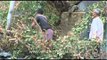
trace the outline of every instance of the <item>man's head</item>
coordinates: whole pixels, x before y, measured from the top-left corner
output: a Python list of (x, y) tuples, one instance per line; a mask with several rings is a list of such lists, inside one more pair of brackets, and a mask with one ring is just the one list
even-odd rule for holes
[(37, 14), (43, 14), (43, 12), (44, 14), (43, 9), (39, 8), (37, 11)]
[(100, 9), (96, 8), (97, 9), (94, 9), (92, 13), (92, 17), (94, 18), (98, 16), (100, 16), (100, 12), (101, 14)]

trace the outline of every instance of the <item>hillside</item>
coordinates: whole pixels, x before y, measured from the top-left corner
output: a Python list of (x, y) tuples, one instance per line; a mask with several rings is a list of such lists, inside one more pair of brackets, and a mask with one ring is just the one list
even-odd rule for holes
[[(91, 59), (100, 58), (105, 59), (107, 53), (105, 52), (98, 54), (95, 48), (99, 44), (94, 41), (89, 41), (86, 37), (86, 39), (84, 38), (80, 39), (82, 34), (86, 28), (87, 29), (88, 29), (90, 22), (90, 14), (91, 10), (97, 7), (99, 7), (103, 12), (103, 7), (105, 4), (106, 3), (102, 1), (91, 5), (87, 8), (89, 8), (89, 12), (86, 12), (78, 11), (77, 7), (75, 7), (81, 1), (73, 1), (75, 2), (69, 1), (69, 3), (64, 2), (60, 3), (59, 4), (54, 2), (53, 5), (51, 0), (50, 2), (44, 1), (45, 2), (39, 1), (18, 1), (16, 2), (14, 11), (12, 16), (11, 31), (10, 35), (9, 36), (5, 34), (6, 33), (5, 29), (6, 27), (8, 8), (9, 10), (9, 1), (1, 1), (0, 4), (0, 24), (3, 30), (0, 32), (4, 32), (3, 36), (1, 33), (2, 38), (0, 41), (0, 46), (1, 50), (8, 52), (9, 52), (12, 54), (11, 58), (14, 59), (20, 58), (31, 59), (33, 58), (38, 59)], [(41, 31), (39, 29), (37, 25), (35, 29), (32, 29), (31, 25), (32, 19), (32, 16), (34, 19), (35, 15), (35, 11), (41, 7), (43, 8), (48, 19), (49, 24), (51, 25), (54, 31), (55, 38), (52, 40), (48, 42), (44, 41), (42, 37)], [(105, 21), (105, 17), (102, 16), (103, 24)], [(105, 46), (105, 39), (103, 44), (102, 42), (102, 46)], [(61, 8), (63, 5), (63, 9)], [(57, 6), (60, 5), (60, 7)], [(67, 4), (68, 6), (68, 7), (66, 6)], [(70, 9), (69, 7), (70, 5)], [(66, 9), (67, 7), (67, 11)], [(102, 3), (104, 4), (101, 4)], [(74, 9), (73, 7), (74, 6)]]

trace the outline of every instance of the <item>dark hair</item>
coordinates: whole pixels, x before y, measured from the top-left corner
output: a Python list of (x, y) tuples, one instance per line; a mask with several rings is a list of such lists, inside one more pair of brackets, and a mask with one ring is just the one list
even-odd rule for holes
[(39, 8), (37, 11), (37, 13), (42, 14), (44, 13), (43, 10), (44, 9)]

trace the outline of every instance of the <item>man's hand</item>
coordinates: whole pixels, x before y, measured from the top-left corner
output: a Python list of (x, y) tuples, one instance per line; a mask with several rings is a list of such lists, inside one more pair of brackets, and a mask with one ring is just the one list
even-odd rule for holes
[(96, 42), (98, 43), (102, 43), (104, 41), (98, 37), (96, 37)]
[(33, 21), (31, 26), (32, 26), (33, 29), (35, 27), (35, 23)]
[(103, 41), (100, 39), (96, 39), (97, 44), (98, 43), (102, 43)]
[(34, 20), (32, 20), (32, 25), (31, 25), (34, 30), (36, 24)]

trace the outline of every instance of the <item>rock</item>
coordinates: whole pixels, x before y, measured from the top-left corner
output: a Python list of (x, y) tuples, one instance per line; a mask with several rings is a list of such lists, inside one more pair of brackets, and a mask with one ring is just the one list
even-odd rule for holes
[[(69, 12), (63, 12), (61, 16), (61, 24), (58, 26), (61, 26), (61, 33), (60, 31), (61, 34), (60, 35), (66, 34), (67, 32), (71, 31), (72, 27), (76, 25), (74, 24), (79, 24), (82, 20), (82, 16), (86, 13), (84, 12), (74, 12), (70, 15), (69, 16)], [(66, 23), (65, 24), (65, 22), (66, 22)]]
[(0, 58), (4, 58), (2, 59), (6, 58), (10, 58), (11, 56), (11, 54), (7, 52), (1, 52), (0, 54)]
[(88, 7), (87, 9), (88, 6), (93, 4), (94, 3), (99, 2), (97, 1), (83, 1), (78, 4), (79, 11), (84, 11), (88, 12)]
[(82, 1), (67, 1), (68, 3), (76, 5), (80, 3)]

